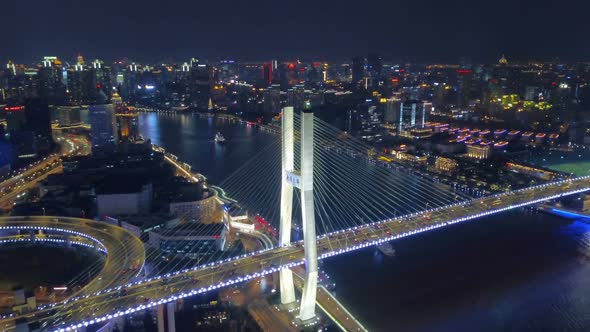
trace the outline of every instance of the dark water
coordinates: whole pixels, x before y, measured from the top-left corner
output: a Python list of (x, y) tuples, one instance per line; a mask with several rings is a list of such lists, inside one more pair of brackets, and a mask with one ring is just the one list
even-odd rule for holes
[[(324, 268), (337, 280), (336, 296), (372, 331), (517, 331), (590, 331), (590, 223), (579, 221), (568, 223), (552, 216), (531, 214), (526, 212), (511, 212), (399, 241), (394, 244), (397, 251), (395, 258), (384, 257), (373, 248), (333, 258), (324, 263)], [(209, 178), (211, 182), (218, 183), (268, 144), (269, 136), (253, 129), (219, 120), (201, 119), (197, 116), (145, 114), (140, 117), (140, 128), (143, 135), (172, 152)], [(225, 147), (216, 146), (212, 138), (219, 129), (229, 139)]]
[[(217, 184), (237, 169), (245, 162), (249, 160), (258, 152), (269, 144), (274, 137), (270, 134), (260, 131), (253, 127), (235, 124), (225, 120), (210, 118), (201, 118), (197, 115), (187, 114), (180, 115), (172, 114), (160, 114), (150, 113), (141, 115), (139, 121), (139, 128), (142, 135), (147, 139), (151, 139), (153, 143), (163, 147), (168, 151), (176, 155), (183, 161), (192, 166), (194, 170), (205, 175), (211, 183)], [(227, 140), (226, 144), (216, 144), (214, 140), (216, 132), (221, 132)]]

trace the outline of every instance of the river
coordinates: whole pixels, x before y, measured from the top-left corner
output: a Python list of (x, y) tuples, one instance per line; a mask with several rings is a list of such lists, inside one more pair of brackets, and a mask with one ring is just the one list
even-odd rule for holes
[[(395, 242), (396, 257), (385, 257), (373, 248), (333, 258), (324, 262), (323, 267), (335, 279), (337, 286), (335, 294), (371, 331), (483, 331), (512, 331), (516, 332), (559, 331), (590, 331), (590, 220), (567, 222), (552, 216), (514, 211)], [(269, 134), (260, 132), (254, 128), (215, 119), (188, 114), (181, 115), (148, 113), (140, 115), (139, 123), (141, 134), (179, 157), (208, 178), (211, 183), (218, 184), (269, 143)], [(228, 140), (224, 146), (216, 145), (212, 137), (220, 130)]]

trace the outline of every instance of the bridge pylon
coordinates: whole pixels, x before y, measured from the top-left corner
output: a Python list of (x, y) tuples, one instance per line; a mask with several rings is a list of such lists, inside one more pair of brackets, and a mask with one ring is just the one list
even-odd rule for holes
[[(301, 115), (301, 158), (299, 171), (294, 169), (294, 120), (293, 107), (284, 107), (282, 121), (282, 162), (281, 217), (279, 246), (286, 246), (290, 244), (292, 220), (293, 188), (298, 188), (301, 196), (302, 219), (304, 238), (304, 245), (306, 272), (300, 307), (300, 320), (305, 321), (315, 317), (315, 307), (317, 291), (318, 273), (318, 264), (313, 189), (314, 141), (314, 114), (309, 110), (304, 110)], [(280, 271), (280, 280), (281, 300), (283, 304), (294, 302), (295, 298), (292, 272), (286, 269)]]
[[(294, 167), (294, 107), (284, 107), (282, 115), (282, 169), (281, 192), (280, 223), (279, 246), (288, 246), (291, 242), (293, 199), (293, 186), (288, 180), (289, 172), (293, 171)], [(294, 287), (292, 271), (289, 269), (284, 269), (280, 271), (280, 295), (282, 304), (288, 304), (296, 301)]]

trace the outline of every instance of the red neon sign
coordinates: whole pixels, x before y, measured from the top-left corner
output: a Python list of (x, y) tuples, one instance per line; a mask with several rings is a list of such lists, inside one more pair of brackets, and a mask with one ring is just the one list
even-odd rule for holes
[(23, 106), (14, 106), (10, 107), (5, 107), (4, 110), (8, 112), (9, 111), (22, 111), (26, 108)]

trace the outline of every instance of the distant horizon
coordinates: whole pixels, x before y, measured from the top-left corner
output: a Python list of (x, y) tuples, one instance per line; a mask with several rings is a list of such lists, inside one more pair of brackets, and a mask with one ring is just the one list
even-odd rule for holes
[[(49, 53), (38, 57), (38, 60), (23, 61), (19, 59), (5, 56), (0, 56), (0, 61), (2, 61), (2, 67), (11, 60), (14, 64), (35, 65), (41, 63), (44, 57), (49, 56), (54, 56), (64, 62), (68, 62), (71, 65), (76, 64), (78, 54), (81, 54), (87, 64), (95, 60), (100, 60), (110, 64), (125, 60), (139, 64), (182, 64), (189, 61), (193, 58), (199, 59), (206, 63), (218, 63), (224, 61), (234, 61), (237, 63), (268, 63), (276, 59), (279, 63), (301, 61), (301, 63), (323, 61), (341, 63), (351, 63), (353, 58), (358, 56), (366, 58), (370, 54), (382, 55), (377, 52), (371, 52), (344, 57), (333, 58), (321, 57), (270, 57), (266, 59), (246, 58), (241, 59), (230, 57), (218, 57), (210, 58), (194, 56), (185, 58), (169, 56), (158, 59), (149, 60), (143, 59), (137, 59), (130, 57), (122, 57), (110, 59), (92, 56), (87, 56), (82, 51), (74, 56), (65, 57), (55, 53)], [(544, 58), (544, 59), (533, 57), (529, 59), (511, 58), (509, 54), (501, 54), (494, 60), (490, 60), (484, 61), (467, 57), (469, 61), (472, 65), (486, 65), (497, 64), (499, 59), (504, 55), (510, 64), (526, 65), (528, 63), (552, 63), (567, 64), (590, 63), (590, 57), (586, 59), (568, 59), (557, 57)], [(446, 65), (459, 65), (465, 56), (457, 58), (455, 61), (421, 60), (415, 59), (395, 59), (382, 56), (383, 64), (398, 64), (431, 65), (435, 64)]]

